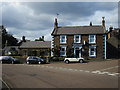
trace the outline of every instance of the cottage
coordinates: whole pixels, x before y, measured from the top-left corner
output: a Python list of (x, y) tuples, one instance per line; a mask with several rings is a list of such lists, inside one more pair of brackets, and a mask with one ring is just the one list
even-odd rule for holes
[(22, 46), (19, 46), (19, 53), (23, 56), (50, 56), (51, 42), (52, 41), (26, 41), (28, 42), (24, 42), (20, 45)]
[(104, 59), (102, 58), (106, 59), (106, 38), (105, 21), (103, 16), (102, 25), (92, 25), (92, 23), (91, 21), (89, 26), (70, 26), (62, 27), (58, 26), (58, 23), (56, 17), (55, 20), (54, 29), (51, 35), (52, 35), (53, 40), (52, 41), (52, 46), (53, 56), (57, 56), (74, 57), (83, 57), (89, 59), (93, 58), (98, 59)]

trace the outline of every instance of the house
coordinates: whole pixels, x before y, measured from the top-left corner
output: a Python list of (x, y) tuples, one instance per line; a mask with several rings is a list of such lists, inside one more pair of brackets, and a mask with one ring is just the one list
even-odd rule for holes
[(106, 42), (107, 46), (106, 50), (107, 48), (107, 53), (106, 51), (107, 55), (107, 58), (110, 59), (116, 58), (120, 58), (120, 54), (119, 56), (120, 52), (120, 28), (116, 28), (112, 29), (114, 28), (110, 26), (110, 29), (108, 33), (108, 37)]
[(90, 22), (90, 25), (86, 26), (64, 26), (66, 27), (58, 26), (58, 24), (57, 20), (55, 17), (54, 29), (52, 33), (51, 34), (53, 39), (52, 42), (52, 46), (53, 56), (57, 56), (70, 57), (83, 57), (89, 59), (94, 59), (92, 58), (99, 59), (106, 59), (106, 38), (105, 21), (103, 16), (102, 25), (92, 25), (92, 22)]
[(19, 54), (23, 56), (50, 56), (51, 46), (51, 41), (26, 41), (28, 42), (23, 42), (19, 47)]

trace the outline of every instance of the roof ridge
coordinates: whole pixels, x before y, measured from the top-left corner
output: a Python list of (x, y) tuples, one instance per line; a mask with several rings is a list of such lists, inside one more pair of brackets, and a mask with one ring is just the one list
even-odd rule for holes
[(27, 41), (30, 42), (51, 42), (49, 41)]
[(60, 26), (57, 28), (65, 28), (78, 27), (94, 27), (98, 26), (102, 27), (102, 25), (96, 25), (88, 26), (90, 25), (86, 26)]

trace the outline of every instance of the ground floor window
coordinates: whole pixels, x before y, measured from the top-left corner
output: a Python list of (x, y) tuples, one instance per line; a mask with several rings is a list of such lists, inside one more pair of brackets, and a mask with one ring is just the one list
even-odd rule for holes
[(92, 57), (96, 57), (96, 46), (89, 46), (89, 56)]
[(27, 52), (28, 51), (24, 50), (24, 56), (27, 56)]
[(66, 56), (66, 46), (61, 46), (60, 51), (60, 56)]

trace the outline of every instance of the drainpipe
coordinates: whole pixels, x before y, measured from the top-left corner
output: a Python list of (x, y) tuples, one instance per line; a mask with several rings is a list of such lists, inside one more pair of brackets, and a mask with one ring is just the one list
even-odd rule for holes
[(103, 55), (105, 55), (104, 58), (105, 60), (106, 58), (106, 33), (104, 39), (105, 37), (104, 41), (105, 39), (105, 54)]

